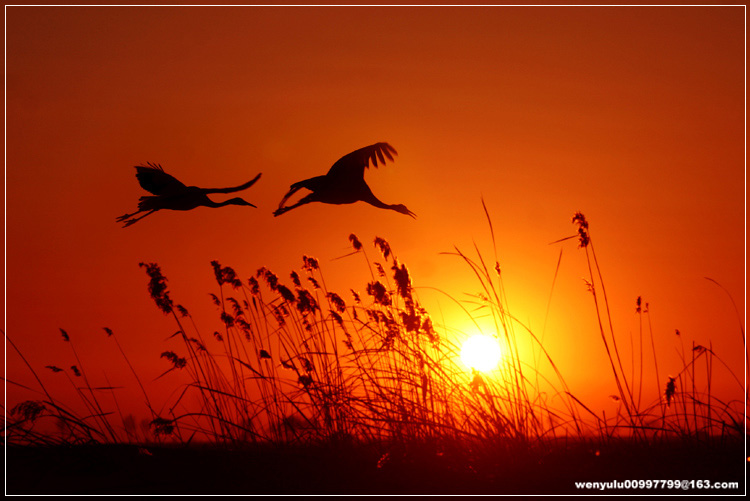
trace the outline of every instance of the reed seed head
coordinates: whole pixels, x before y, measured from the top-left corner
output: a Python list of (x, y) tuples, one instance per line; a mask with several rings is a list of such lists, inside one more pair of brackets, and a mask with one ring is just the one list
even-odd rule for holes
[(374, 297), (376, 303), (385, 306), (391, 306), (392, 302), (390, 296), (385, 287), (381, 282), (375, 281), (367, 284), (367, 293)]
[(277, 323), (280, 327), (286, 324), (285, 318), (288, 314), (287, 310), (282, 306), (284, 305), (280, 305), (271, 310)]
[(373, 263), (380, 277), (386, 277), (386, 272), (385, 274), (384, 268), (379, 262), (375, 262)]
[(259, 284), (256, 278), (252, 277), (251, 276), (248, 280), (248, 285), (250, 288), (250, 290), (253, 295), (257, 295), (259, 292)]
[(243, 313), (242, 308), (239, 303), (237, 299), (232, 297), (230, 297), (226, 299), (230, 304), (232, 307), (233, 312), (235, 316), (241, 316)]
[(235, 324), (238, 326), (244, 331), (249, 332), (247, 331), (252, 331), (252, 328), (250, 324), (242, 317), (239, 316), (235, 318)]
[(174, 431), (174, 421), (164, 418), (158, 417), (149, 423), (153, 429), (155, 435), (171, 435)]
[(665, 395), (667, 402), (667, 406), (669, 407), (676, 391), (676, 383), (675, 385), (676, 378), (669, 376), (665, 391)]
[(232, 285), (232, 287), (236, 289), (241, 287), (242, 284), (237, 275), (235, 271), (230, 267), (222, 267), (216, 260), (212, 260), (211, 264), (213, 268), (217, 282), (220, 286), (226, 283)]
[(394, 278), (396, 282), (399, 294), (402, 298), (410, 300), (412, 299), (412, 286), (408, 270), (404, 264), (398, 265), (398, 263), (394, 258), (394, 262), (392, 269), (394, 272)]
[[(194, 338), (189, 338), (189, 341), (196, 345), (196, 349), (200, 351), (206, 352), (207, 350), (206, 348), (198, 339)], [(161, 355), (164, 356), (164, 354)]]
[(30, 401), (25, 401), (18, 404), (12, 408), (10, 414), (14, 416), (18, 416), (26, 420), (34, 422), (46, 409), (45, 405), (39, 401), (28, 400)]
[(159, 309), (166, 314), (172, 313), (173, 304), (166, 286), (167, 279), (162, 274), (159, 266), (155, 263), (146, 263), (140, 262), (139, 267), (145, 267), (150, 280), (148, 286), (149, 293)]
[(172, 351), (164, 351), (160, 356), (160, 358), (167, 358), (173, 365), (174, 369), (181, 369), (185, 367), (187, 362), (186, 359), (178, 356)]
[(473, 374), (473, 378), (470, 384), (473, 392), (478, 392), (479, 388), (486, 388), (487, 384), (482, 376), (480, 372), (475, 369), (472, 369)]
[(584, 215), (580, 212), (576, 212), (573, 217), (572, 222), (578, 225), (579, 248), (584, 248), (588, 246), (590, 242), (589, 232), (588, 231), (589, 225)]
[(433, 326), (431, 318), (429, 317), (424, 318), (422, 322), (422, 329), (425, 334), (433, 345), (433, 346), (437, 346), (440, 342), (440, 338)]
[(358, 238), (354, 234), (350, 234), (348, 238), (351, 243), (353, 248), (357, 252), (361, 250), (363, 246), (362, 245)]
[(297, 307), (299, 311), (303, 314), (314, 313), (320, 310), (320, 308), (317, 302), (310, 292), (304, 289), (298, 289), (297, 292), (298, 298), (297, 303)]
[(297, 272), (293, 271), (292, 271), (290, 275), (291, 278), (293, 283), (296, 287), (302, 287), (301, 282), (301, 281)]
[(333, 292), (327, 293), (327, 297), (338, 313), (344, 313), (346, 309), (346, 305), (343, 299), (337, 294)]
[(418, 316), (412, 307), (409, 312), (401, 311), (400, 314), (402, 322), (404, 326), (408, 332), (416, 332), (419, 330), (421, 323), (421, 319), (419, 315)]
[(281, 360), (283, 361), (280, 361), (281, 366), (284, 368), (292, 370), (296, 370), (296, 368), (291, 360), (285, 360), (287, 361)]
[(258, 270), (257, 275), (259, 277), (263, 277), (270, 289), (276, 292), (279, 284), (278, 276), (273, 273), (265, 267), (263, 267)]
[(309, 272), (311, 272), (314, 270), (318, 270), (319, 268), (319, 263), (317, 259), (312, 257), (304, 256), (303, 257), (303, 268)]
[(392, 255), (391, 248), (388, 242), (384, 239), (380, 237), (376, 237), (374, 241), (374, 245), (380, 250), (383, 256), (386, 260)]
[(221, 321), (225, 324), (227, 328), (230, 328), (234, 326), (234, 318), (229, 314), (225, 312), (222, 312), (220, 318), (221, 316)]
[(314, 372), (315, 370), (314, 366), (310, 361), (310, 360), (304, 357), (299, 357), (300, 362), (301, 362), (303, 367), (306, 372)]
[(340, 314), (333, 310), (329, 310), (329, 312), (338, 325), (343, 329), (344, 327), (344, 323), (343, 319)]

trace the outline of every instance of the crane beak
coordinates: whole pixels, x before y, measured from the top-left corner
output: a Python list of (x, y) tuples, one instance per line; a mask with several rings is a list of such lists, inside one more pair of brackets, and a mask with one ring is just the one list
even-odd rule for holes
[(406, 210), (408, 214), (408, 215), (415, 219), (417, 218), (417, 215), (411, 211), (407, 209)]

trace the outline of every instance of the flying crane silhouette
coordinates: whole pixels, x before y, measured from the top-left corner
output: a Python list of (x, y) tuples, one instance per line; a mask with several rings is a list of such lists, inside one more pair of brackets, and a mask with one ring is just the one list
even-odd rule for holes
[[(366, 202), (378, 208), (389, 209), (415, 218), (417, 216), (402, 204), (387, 204), (381, 201), (374, 195), (364, 179), (364, 170), (372, 159), (373, 166), (378, 167), (378, 158), (382, 165), (386, 163), (385, 157), (394, 162), (393, 155), (397, 155), (396, 150), (386, 142), (380, 142), (354, 151), (344, 156), (334, 163), (326, 175), (318, 176), (292, 184), (288, 192), (281, 201), (278, 208), (273, 214), (277, 216), (302, 205), (313, 202), (319, 202), (331, 204), (348, 204), (360, 201)], [(287, 207), (283, 204), (296, 192), (302, 187), (312, 191), (296, 203)]]
[[(193, 209), (200, 206), (215, 208), (229, 205), (256, 206), (240, 198), (234, 198), (221, 202), (215, 202), (208, 198), (207, 194), (218, 193), (232, 193), (249, 188), (260, 178), (261, 174), (244, 184), (234, 187), (210, 189), (193, 186), (187, 186), (163, 170), (161, 165), (148, 162), (144, 165), (135, 166), (137, 179), (142, 188), (153, 194), (153, 196), (141, 196), (138, 203), (138, 211), (120, 216), (116, 220), (124, 223), (123, 228), (131, 225), (158, 210), (167, 209), (184, 211)], [(143, 212), (146, 213), (138, 217), (134, 217)]]

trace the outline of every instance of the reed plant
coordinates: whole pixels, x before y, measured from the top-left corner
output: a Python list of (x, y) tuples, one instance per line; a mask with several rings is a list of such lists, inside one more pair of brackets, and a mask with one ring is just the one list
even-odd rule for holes
[[(490, 260), (476, 246), (470, 254), (456, 248), (448, 254), (462, 261), (477, 281), (480, 292), (464, 302), (446, 294), (476, 325), (479, 315), (490, 320), (493, 335), (506, 352), (501, 366), (490, 374), (467, 370), (459, 359), (461, 334), (451, 326), (435, 322), (423, 306), (409, 270), (384, 238), (374, 238), (371, 251), (354, 235), (350, 235), (351, 259), (362, 259), (366, 279), (359, 293), (353, 286), (345, 295), (328, 289), (320, 261), (303, 255), (301, 267), (283, 278), (263, 266), (244, 279), (232, 267), (210, 262), (217, 286), (210, 296), (216, 311), (218, 328), (201, 331), (186, 308), (174, 302), (161, 269), (157, 263), (140, 263), (148, 278), (148, 292), (159, 310), (174, 320), (176, 347), (159, 353), (166, 370), (160, 377), (173, 377), (179, 386), (164, 404), (156, 406), (111, 329), (104, 328), (129, 367), (144, 398), (150, 433), (147, 437), (136, 432), (132, 416), (122, 413), (111, 384), (93, 386), (67, 332), (61, 331), (77, 362), (69, 371), (48, 365), (50, 371), (63, 374), (71, 381), (86, 413), (79, 415), (55, 401), (33, 368), (28, 365), (42, 389), (41, 398), (20, 403), (6, 415), (3, 436), (8, 443), (116, 443), (132, 441), (188, 444), (198, 442), (235, 446), (250, 444), (316, 444), (371, 442), (406, 445), (413, 442), (524, 447), (543, 446), (561, 438), (608, 441), (625, 435), (645, 444), (663, 438), (697, 440), (740, 436), (745, 425), (743, 400), (720, 401), (712, 385), (717, 364), (740, 382), (711, 346), (693, 345), (687, 355), (682, 351), (682, 370), (674, 375), (660, 374), (648, 304), (637, 299), (638, 339), (630, 338), (632, 357), (629, 375), (621, 351), (623, 343), (614, 328), (602, 272), (594, 248), (588, 221), (580, 212), (573, 216), (579, 247), (584, 253), (589, 274), (586, 280), (595, 306), (599, 332), (622, 410), (613, 416), (600, 415), (573, 393), (541, 338), (512, 314), (506, 294), (491, 218), (484, 206), (493, 247)], [(651, 342), (657, 390), (650, 402), (645, 388), (644, 315)], [(34, 426), (43, 417), (60, 422), (58, 436), (41, 434)], [(106, 411), (100, 397), (103, 391), (112, 395), (117, 411)], [(534, 359), (522, 356), (520, 345), (533, 344)], [(120, 426), (111, 420), (119, 414)]]

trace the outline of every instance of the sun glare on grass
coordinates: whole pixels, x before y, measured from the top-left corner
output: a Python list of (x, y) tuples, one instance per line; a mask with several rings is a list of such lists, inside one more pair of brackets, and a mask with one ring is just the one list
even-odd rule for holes
[(462, 345), (460, 357), (463, 362), (467, 367), (480, 371), (485, 372), (495, 369), (499, 364), (501, 357), (501, 349), (499, 343), (494, 337), (486, 335), (474, 335), (466, 340)]

